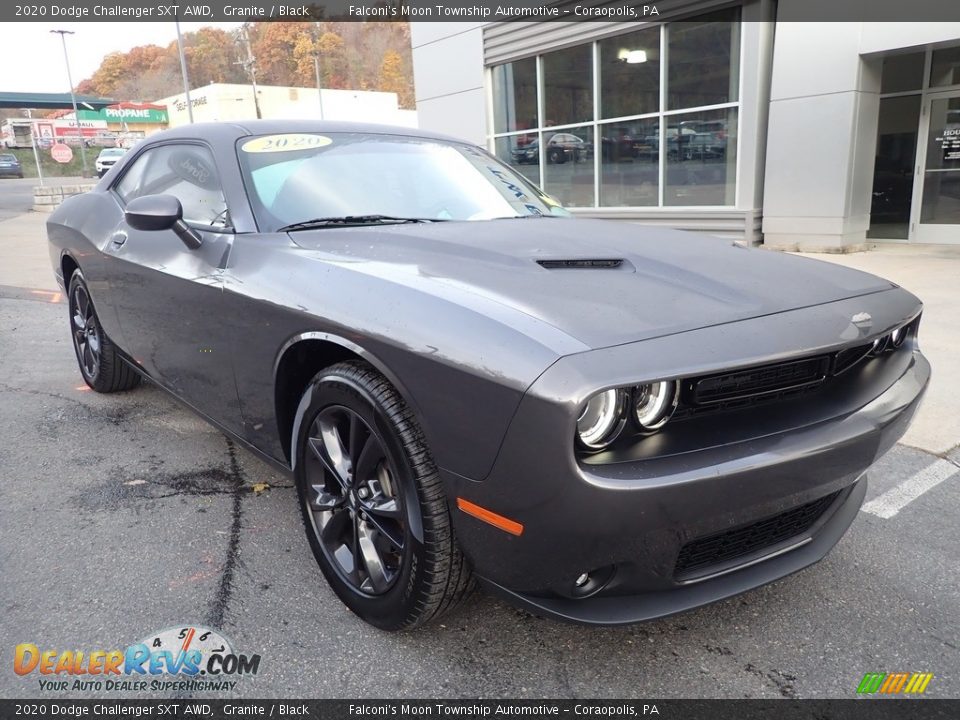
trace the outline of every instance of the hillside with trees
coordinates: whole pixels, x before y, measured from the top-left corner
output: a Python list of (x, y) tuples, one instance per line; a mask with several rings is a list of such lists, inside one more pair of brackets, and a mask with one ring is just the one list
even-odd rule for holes
[[(245, 38), (242, 29), (227, 31), (213, 26), (183, 34), (188, 73), (192, 88), (214, 83), (248, 83), (250, 77), (243, 63), (248, 57), (247, 42), (254, 58), (257, 83), (270, 85), (316, 87), (317, 57), (322, 86), (326, 88), (393, 91), (398, 94), (401, 108), (414, 109), (413, 75), (408, 24), (400, 22), (331, 22), (327, 23), (279, 22), (252, 22), (247, 25)], [(151, 101), (183, 91), (177, 45), (175, 41), (166, 46), (148, 45), (107, 55), (93, 75), (78, 84), (76, 91), (114, 98), (119, 101)]]

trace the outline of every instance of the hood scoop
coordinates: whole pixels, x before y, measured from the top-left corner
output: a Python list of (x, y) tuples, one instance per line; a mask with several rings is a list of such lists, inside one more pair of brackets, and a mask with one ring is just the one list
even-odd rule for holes
[(548, 270), (567, 269), (615, 269), (620, 267), (624, 263), (623, 259), (597, 259), (580, 258), (576, 259), (561, 259), (539, 260), (536, 261), (540, 266)]

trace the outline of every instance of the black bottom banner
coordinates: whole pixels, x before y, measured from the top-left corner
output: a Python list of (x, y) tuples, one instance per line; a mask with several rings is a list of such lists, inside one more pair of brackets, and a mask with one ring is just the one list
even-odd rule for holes
[(14, 718), (161, 718), (181, 720), (255, 717), (349, 719), (385, 718), (614, 718), (667, 718), (681, 720), (807, 720), (900, 720), (955, 719), (960, 717), (960, 700), (908, 699), (864, 699), (854, 700), (793, 700), (771, 701), (747, 700), (480, 700), (410, 700), (406, 701), (378, 700), (351, 701), (347, 700), (128, 700), (0, 700), (0, 719), (7, 720)]

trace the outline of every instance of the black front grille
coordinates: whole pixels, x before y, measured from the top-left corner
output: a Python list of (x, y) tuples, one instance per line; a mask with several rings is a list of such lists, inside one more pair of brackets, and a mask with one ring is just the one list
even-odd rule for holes
[(840, 491), (785, 512), (757, 522), (694, 540), (682, 547), (676, 563), (675, 572), (676, 577), (704, 574), (703, 570), (743, 558), (805, 533), (811, 528), (838, 496)]
[(830, 368), (830, 356), (824, 355), (815, 357), (767, 365), (755, 368), (704, 377), (694, 381), (692, 399), (694, 404), (701, 405), (717, 403), (736, 398), (745, 398), (820, 384), (825, 380)]

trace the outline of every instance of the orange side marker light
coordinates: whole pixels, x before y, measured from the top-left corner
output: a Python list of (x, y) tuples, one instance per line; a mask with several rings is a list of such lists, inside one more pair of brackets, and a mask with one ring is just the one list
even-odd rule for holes
[(457, 502), (458, 508), (465, 513), (474, 517), (510, 534), (516, 536), (520, 536), (523, 531), (523, 525), (510, 519), (486, 509), (462, 498), (457, 497)]

